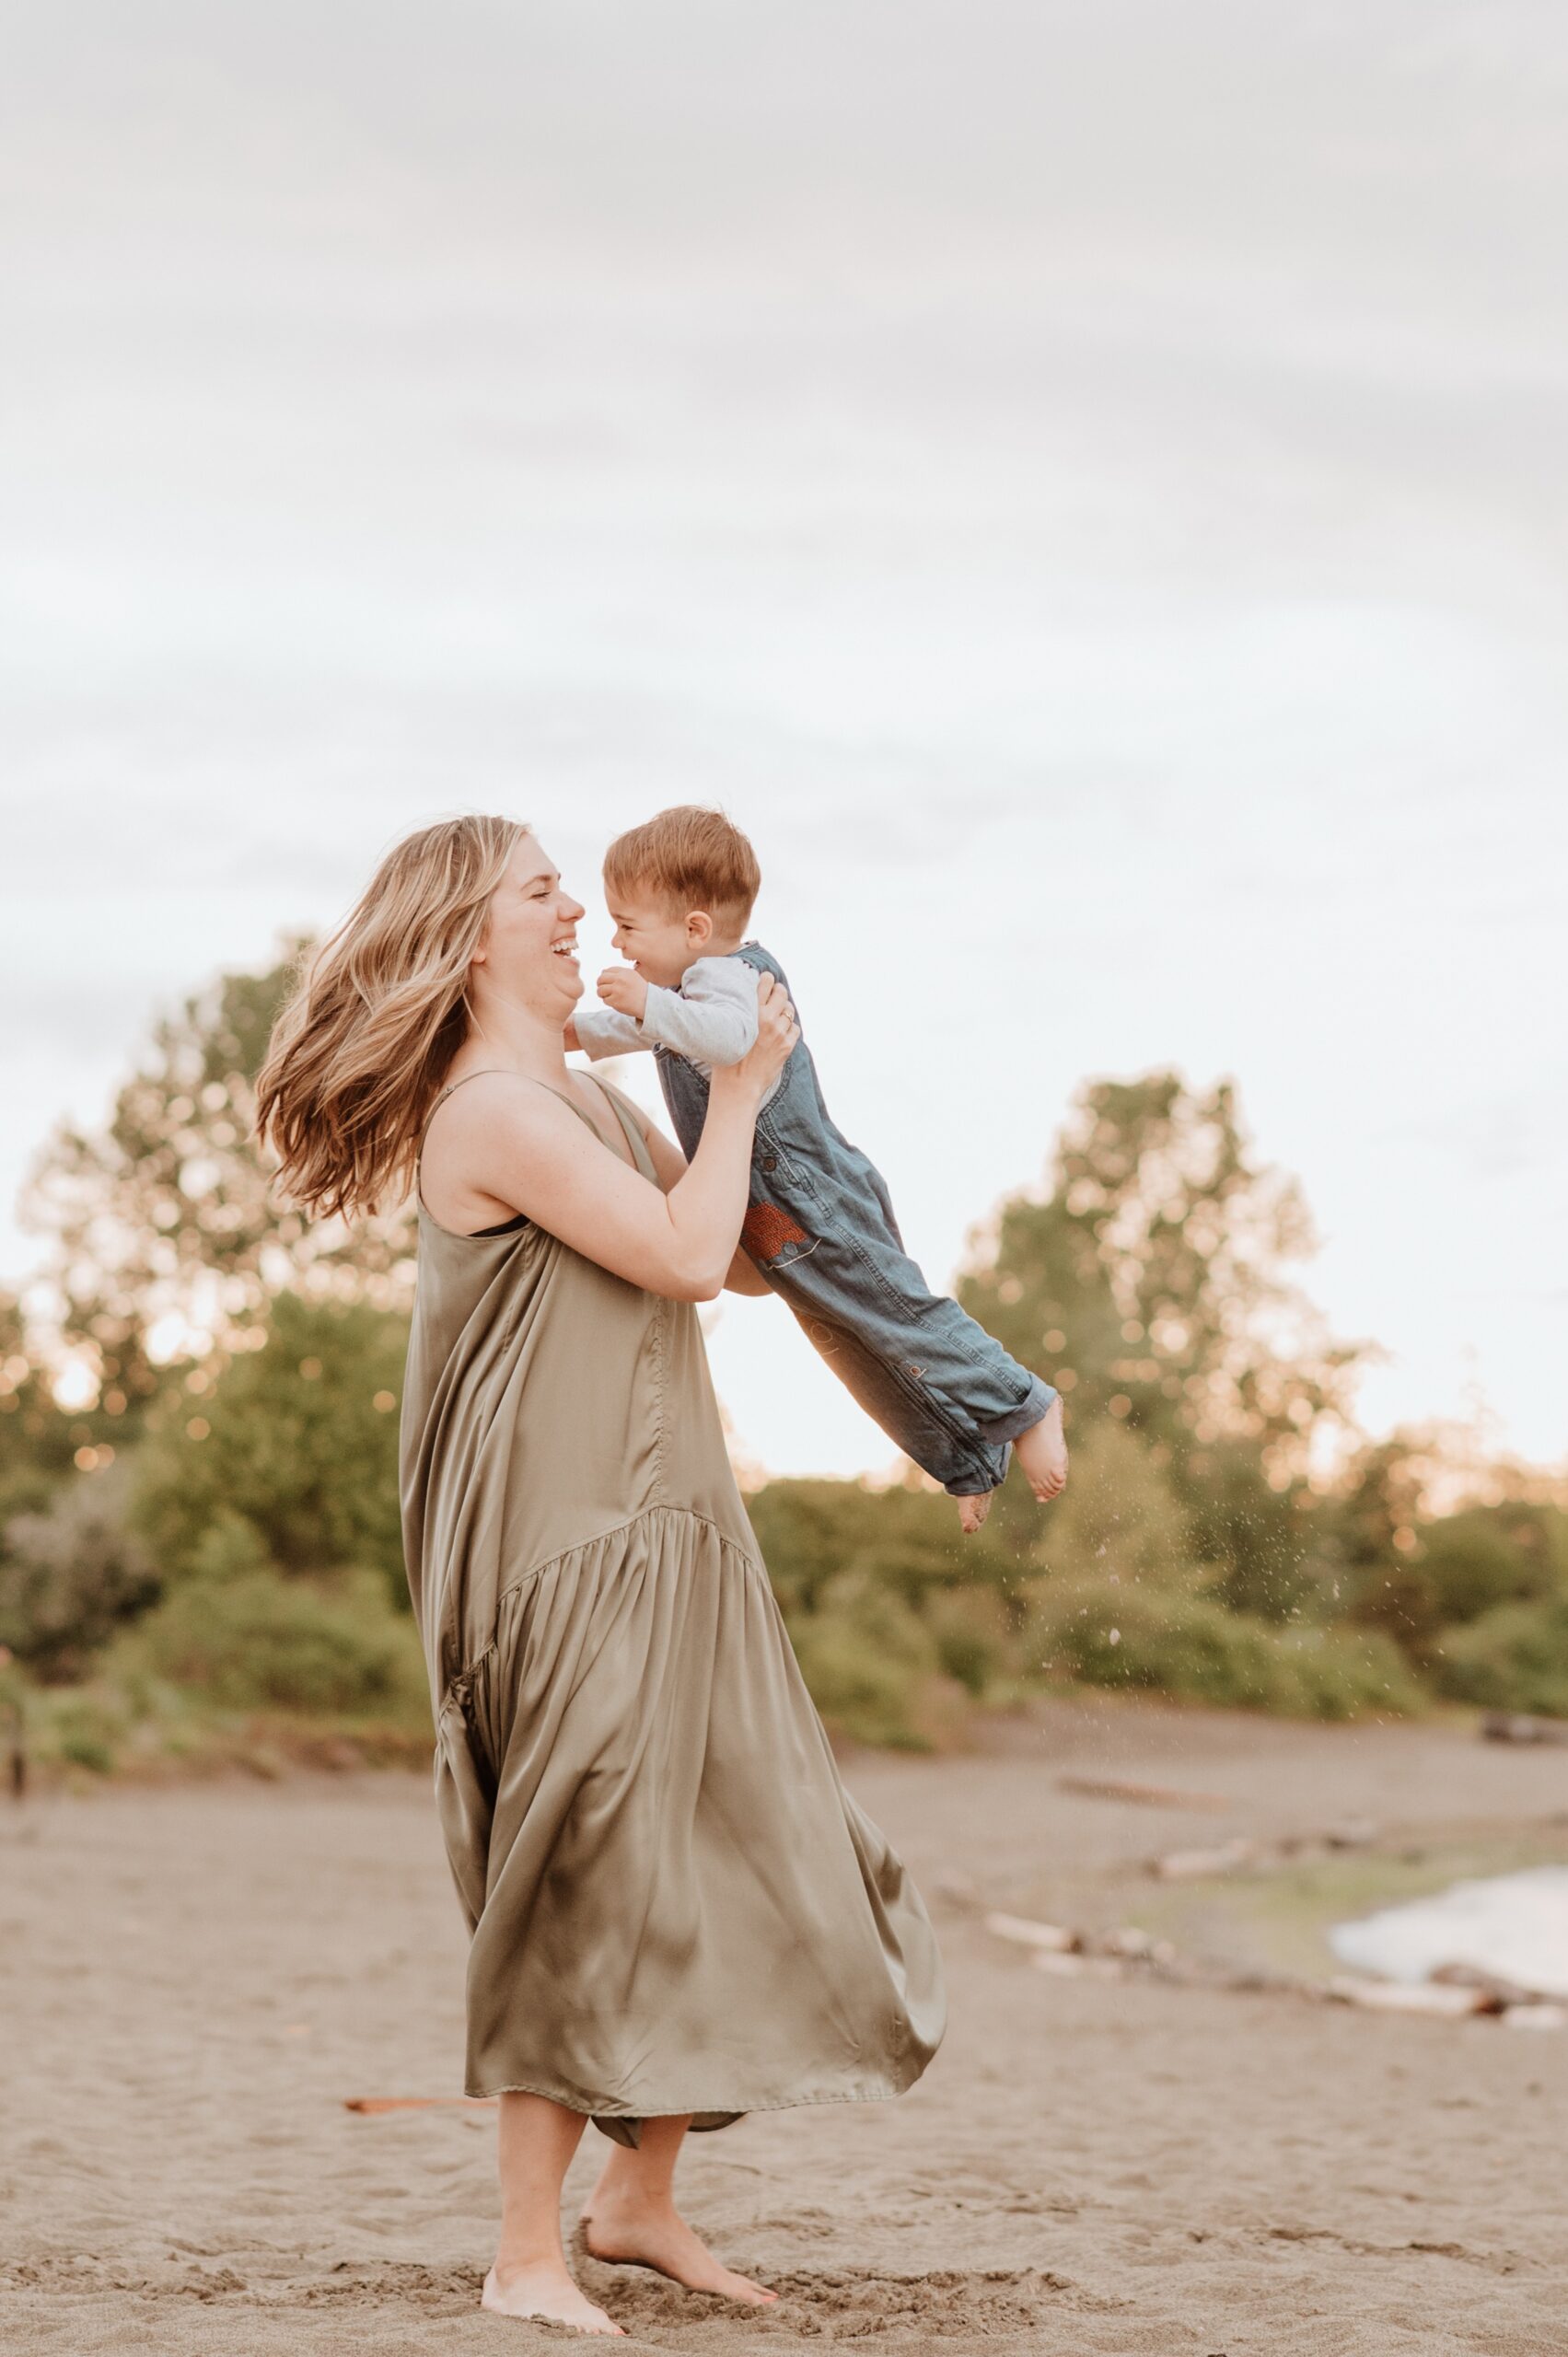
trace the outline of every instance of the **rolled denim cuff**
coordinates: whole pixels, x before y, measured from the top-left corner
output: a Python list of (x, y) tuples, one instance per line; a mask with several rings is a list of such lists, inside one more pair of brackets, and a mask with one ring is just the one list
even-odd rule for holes
[(946, 1493), (955, 1497), (989, 1496), (1005, 1480), (1011, 1459), (1011, 1444), (1004, 1443), (998, 1445), (989, 1463), (978, 1460), (971, 1466), (943, 1483)]
[(1011, 1443), (1041, 1421), (1059, 1396), (1055, 1388), (1037, 1376), (1031, 1376), (1029, 1392), (1023, 1402), (1002, 1417), (985, 1421), (976, 1420), (977, 1428), (987, 1440), (997, 1443)]

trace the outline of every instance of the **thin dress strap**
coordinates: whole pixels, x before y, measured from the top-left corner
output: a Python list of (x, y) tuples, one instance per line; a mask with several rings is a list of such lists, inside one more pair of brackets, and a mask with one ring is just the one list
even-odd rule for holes
[(652, 1167), (645, 1138), (620, 1096), (596, 1074), (590, 1071), (586, 1076), (594, 1082), (614, 1113), (621, 1130), (633, 1154), (633, 1164), (640, 1171), (643, 1161), (647, 1160)]
[(461, 1076), (458, 1080), (447, 1085), (440, 1091), (426, 1116), (424, 1126), (425, 1132), (436, 1110), (458, 1089), (474, 1078), (500, 1074), (505, 1068), (494, 1067), (481, 1069)]
[[(590, 1115), (570, 1095), (531, 1076), (501, 1067), (484, 1067), (464, 1075), (441, 1090), (426, 1116), (415, 1167), (417, 1202), (424, 1209), (421, 1174), (424, 1148), (434, 1116), (450, 1095), (474, 1078), (502, 1075), (526, 1080), (555, 1096), (578, 1116), (606, 1151), (615, 1153)], [(632, 1155), (632, 1166), (642, 1175), (638, 1153), (640, 1144), (645, 1155), (645, 1144), (635, 1132), (614, 1093), (592, 1073), (585, 1075), (593, 1080), (614, 1114)], [(482, 1236), (500, 1232), (494, 1229), (477, 1232)], [(454, 1235), (461, 1231), (444, 1231)]]
[[(604, 1144), (603, 1134), (590, 1115), (568, 1094), (529, 1075), (503, 1067), (485, 1067), (464, 1075), (441, 1090), (426, 1116), (420, 1151), (422, 1159), (424, 1143), (436, 1112), (455, 1091), (475, 1078), (486, 1076), (509, 1076), (540, 1086), (567, 1105)], [(617, 1116), (618, 1123), (630, 1144), (633, 1143), (631, 1128), (615, 1095), (594, 1074), (588, 1074)]]

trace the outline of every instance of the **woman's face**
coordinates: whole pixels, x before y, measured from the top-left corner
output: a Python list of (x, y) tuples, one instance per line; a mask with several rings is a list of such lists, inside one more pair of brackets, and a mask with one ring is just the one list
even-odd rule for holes
[(524, 832), (515, 845), (505, 873), (494, 896), (484, 938), (473, 962), (482, 978), (504, 996), (564, 1025), (584, 988), (575, 954), (575, 927), (585, 910), (565, 892), (552, 863), (531, 833)]

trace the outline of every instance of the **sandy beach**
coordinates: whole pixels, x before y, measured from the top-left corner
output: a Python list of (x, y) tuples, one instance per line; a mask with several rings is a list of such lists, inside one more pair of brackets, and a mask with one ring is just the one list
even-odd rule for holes
[[(694, 2144), (683, 2176), (688, 2211), (726, 2259), (779, 2287), (779, 2308), (760, 2317), (590, 2261), (584, 2279), (642, 2348), (772, 2357), (846, 2340), (899, 2351), (1092, 2352), (1531, 2357), (1568, 2346), (1568, 2033), (1522, 2035), (1493, 2021), (1384, 2018), (1276, 1991), (1047, 1975), (984, 1926), (989, 1909), (1100, 1929), (1135, 1923), (1207, 1965), (1327, 1975), (1323, 1922), (1473, 1872), (1568, 1858), (1568, 1758), (1430, 1728), (1322, 1729), (1171, 1711), (1066, 1703), (994, 1730), (979, 1757), (850, 1759), (848, 1781), (913, 1864), (937, 1918), (950, 1977), (952, 2028), (928, 2079), (900, 2103), (762, 2115)], [(494, 2221), (494, 2112), (459, 2107), (355, 2115), (345, 2098), (458, 2093), (464, 1941), (423, 1779), (357, 1775), (39, 1796), (0, 1811), (0, 1988), (6, 2033), (0, 2182), (0, 2346), (7, 2351), (470, 2352), (563, 2345), (557, 2333), (485, 2316), (475, 2305)], [(1349, 1827), (1350, 1847), (1276, 1857), (1269, 1871), (1165, 1884), (1146, 1871), (1156, 1853), (1246, 1837), (1268, 1845)], [(1063, 1789), (1063, 1775), (1165, 1782), (1227, 1805), (1152, 1805)], [(590, 2131), (567, 2189), (579, 2193), (599, 2158)]]

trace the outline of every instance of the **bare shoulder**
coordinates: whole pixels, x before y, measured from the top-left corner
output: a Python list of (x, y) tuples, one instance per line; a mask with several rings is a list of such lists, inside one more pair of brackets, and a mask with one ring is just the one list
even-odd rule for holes
[(469, 1074), (456, 1084), (449, 1097), (438, 1102), (427, 1127), (427, 1147), (442, 1137), (453, 1142), (494, 1132), (498, 1125), (514, 1134), (552, 1130), (572, 1109), (553, 1089), (521, 1074), (502, 1070), (484, 1070)]
[(527, 1173), (541, 1178), (578, 1155), (578, 1138), (587, 1134), (569, 1105), (547, 1086), (506, 1071), (484, 1071), (467, 1077), (436, 1109), (427, 1126), (421, 1167), (422, 1192), (426, 1208), (439, 1225), (468, 1234), (498, 1215), (521, 1211), (537, 1216), (536, 1205), (518, 1201), (517, 1175)]

